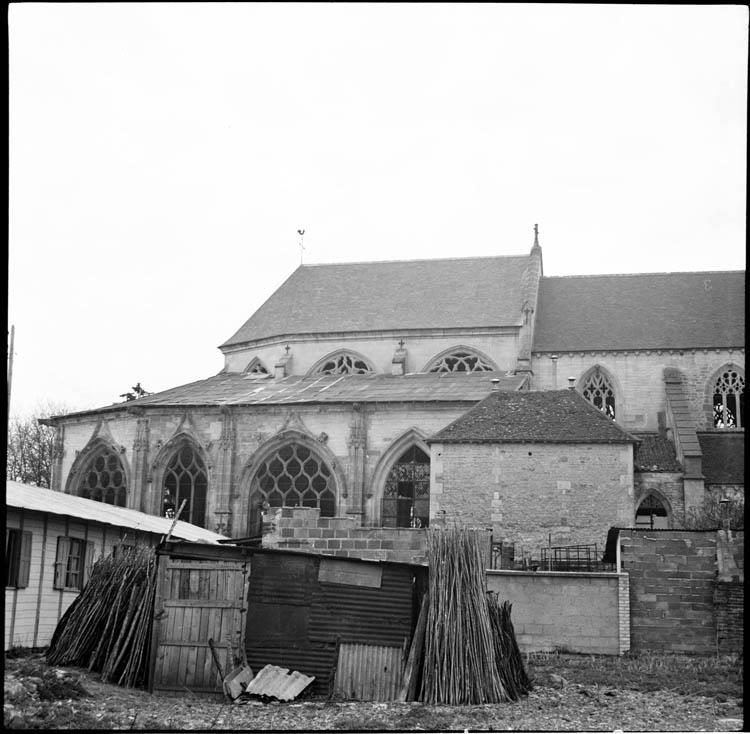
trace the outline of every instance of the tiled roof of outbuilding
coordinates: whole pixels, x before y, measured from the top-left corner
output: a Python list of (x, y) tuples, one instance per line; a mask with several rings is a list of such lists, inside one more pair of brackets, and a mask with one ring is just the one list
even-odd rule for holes
[(95, 412), (146, 407), (243, 405), (378, 402), (478, 402), (491, 391), (491, 380), (497, 379), (499, 390), (520, 390), (527, 378), (523, 375), (509, 375), (498, 372), (453, 373), (419, 373), (396, 376), (386, 374), (291, 376), (278, 380), (239, 373), (221, 373), (207, 379), (174, 388), (131, 401), (97, 409), (58, 417), (63, 418)]
[(542, 352), (601, 350), (630, 350), (637, 349), (743, 347), (745, 342), (745, 275), (744, 271), (548, 277), (541, 278), (533, 351)]
[(702, 462), (702, 470), (706, 484), (744, 484), (744, 431), (738, 432), (728, 432), (706, 432), (697, 434), (703, 455)]
[(512, 326), (521, 324), (521, 282), (529, 256), (507, 256), (309, 265), (301, 265), (290, 276), (222, 347), (226, 347), (271, 337), (299, 334), (418, 329)]
[(636, 471), (647, 472), (682, 472), (682, 467), (676, 456), (675, 444), (665, 436), (657, 433), (641, 434), (634, 434), (639, 441), (634, 450), (634, 464)]
[(433, 436), (429, 441), (445, 443), (492, 443), (515, 442), (550, 443), (635, 443), (637, 439), (623, 429), (573, 390), (510, 392), (494, 391), (466, 413)]

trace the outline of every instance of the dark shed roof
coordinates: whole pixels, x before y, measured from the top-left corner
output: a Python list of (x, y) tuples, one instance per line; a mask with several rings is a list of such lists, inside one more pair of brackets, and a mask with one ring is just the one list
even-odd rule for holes
[(281, 335), (401, 329), (513, 326), (521, 323), (521, 283), (528, 256), (507, 256), (311, 265), (301, 265), (290, 276), (222, 347), (230, 346)]
[(744, 484), (744, 432), (707, 432), (697, 434), (703, 455), (702, 464), (702, 469), (706, 484)]
[(557, 390), (510, 393), (494, 391), (477, 405), (431, 438), (430, 442), (455, 443), (493, 443), (516, 442), (551, 443), (635, 443), (637, 439), (625, 431), (586, 400), (574, 390)]
[(744, 331), (745, 271), (719, 272), (667, 273), (649, 274), (545, 277), (541, 279), (533, 350), (537, 352), (679, 348), (743, 347), (745, 342)]

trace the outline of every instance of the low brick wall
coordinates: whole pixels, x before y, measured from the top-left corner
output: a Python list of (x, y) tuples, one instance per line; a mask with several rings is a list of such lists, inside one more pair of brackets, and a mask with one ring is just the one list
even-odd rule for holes
[(355, 519), (346, 517), (320, 518), (318, 508), (296, 508), (285, 507), (275, 510), (266, 524), (268, 528), (263, 537), (262, 544), (266, 547), (305, 551), (341, 557), (422, 564), (426, 563), (427, 532), (423, 529), (366, 527), (359, 526)]
[(629, 529), (620, 531), (621, 569), (630, 575), (631, 641), (633, 650), (694, 653), (738, 652), (742, 651), (743, 625), (744, 574), (741, 567), (745, 559), (741, 550), (745, 533), (735, 533), (728, 537), (725, 531), (653, 531)]
[(520, 649), (525, 652), (563, 650), (579, 653), (619, 655), (629, 650), (628, 574), (607, 573), (534, 572), (491, 570), (487, 572), (487, 590), (497, 592), (500, 601), (509, 601), (512, 605), (511, 618)]

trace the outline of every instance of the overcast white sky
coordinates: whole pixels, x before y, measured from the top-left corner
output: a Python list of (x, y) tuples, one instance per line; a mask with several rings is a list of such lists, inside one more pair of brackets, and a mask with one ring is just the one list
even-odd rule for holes
[(10, 4), (10, 173), (9, 324), (15, 324), (12, 412), (23, 412), (46, 400), (81, 409), (109, 405), (138, 381), (153, 392), (216, 374), (224, 364), (218, 348), (301, 262), (297, 230), (303, 227), (306, 263), (523, 254), (533, 245), (533, 223), (539, 223), (545, 275), (745, 269), (748, 9), (740, 6), (381, 4), (24, 4)]

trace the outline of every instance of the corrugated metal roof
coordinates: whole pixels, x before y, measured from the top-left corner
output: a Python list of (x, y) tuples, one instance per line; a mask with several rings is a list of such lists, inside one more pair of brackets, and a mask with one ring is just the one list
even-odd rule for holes
[[(115, 506), (47, 489), (11, 481), (6, 481), (6, 506), (47, 513), (103, 523), (109, 525), (162, 535), (168, 534), (173, 521), (167, 518), (150, 515), (139, 511)], [(177, 521), (172, 532), (173, 537), (200, 543), (215, 543), (227, 537), (182, 521)]]
[(291, 672), (287, 669), (267, 664), (246, 687), (245, 692), (251, 694), (273, 697), (283, 701), (293, 700), (297, 696), (314, 680), (314, 676), (307, 676), (297, 671)]
[(485, 326), (521, 326), (521, 282), (529, 259), (528, 255), (517, 256), (433, 259), (309, 265), (300, 266), (290, 276), (222, 347), (245, 343), (274, 336), (339, 332)]
[(400, 376), (381, 374), (359, 375), (340, 375), (290, 376), (279, 380), (238, 373), (222, 373), (203, 380), (174, 388), (128, 402), (56, 417), (61, 420), (92, 413), (113, 410), (124, 410), (131, 407), (165, 407), (239, 405), (261, 405), (372, 402), (477, 402), (488, 394), (492, 386), (491, 380), (496, 379), (499, 391), (519, 391), (528, 378), (524, 375), (511, 375), (501, 372), (417, 373)]

